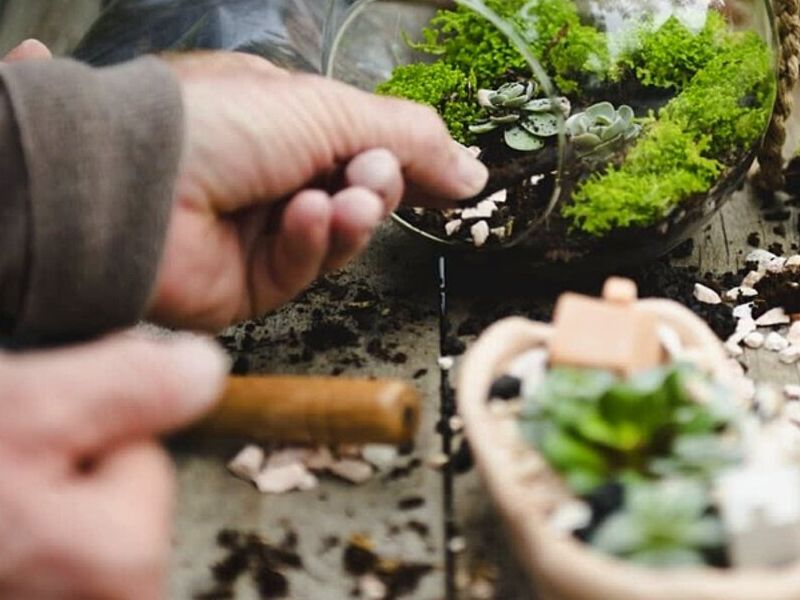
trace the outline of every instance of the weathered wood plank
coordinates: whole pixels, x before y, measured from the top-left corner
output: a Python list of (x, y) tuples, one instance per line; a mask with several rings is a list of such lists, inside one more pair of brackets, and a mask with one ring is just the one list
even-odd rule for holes
[[(186, 598), (210, 586), (209, 566), (221, 556), (214, 542), (218, 530), (228, 527), (257, 532), (279, 542), (285, 526), (297, 532), (306, 568), (290, 574), (292, 598), (348, 598), (354, 585), (342, 568), (342, 546), (323, 552), (323, 539), (333, 535), (343, 542), (357, 532), (373, 538), (379, 555), (434, 564), (436, 568), (410, 597), (421, 600), (440, 600), (444, 590), (442, 482), (440, 473), (425, 466), (414, 469), (408, 476), (388, 481), (381, 476), (358, 488), (326, 478), (318, 490), (284, 496), (261, 496), (252, 486), (232, 479), (223, 466), (238, 446), (190, 439), (176, 447), (180, 493), (177, 515), (176, 553), (172, 570), (171, 597)], [(434, 429), (439, 417), (438, 331), (434, 263), (429, 253), (392, 227), (375, 241), (368, 256), (336, 280), (337, 285), (352, 289), (343, 298), (340, 286), (333, 292), (322, 287), (299, 302), (257, 324), (235, 330), (240, 359), (248, 361), (251, 372), (291, 372), (324, 374), (343, 367), (346, 374), (402, 377), (417, 382), (426, 399), (422, 430), (414, 455), (422, 461), (441, 447)], [(321, 310), (331, 323), (346, 319), (351, 305), (375, 300), (379, 303), (362, 313), (374, 322), (358, 330), (359, 339), (351, 346), (317, 352), (311, 361), (296, 362), (294, 357), (300, 350), (293, 341), (292, 328), (300, 337), (312, 328)], [(373, 337), (393, 346), (392, 353), (404, 352), (408, 358), (404, 364), (382, 361), (364, 353), (364, 347)], [(398, 511), (398, 500), (411, 496), (423, 496), (426, 504), (413, 511)], [(410, 531), (407, 526), (412, 519), (430, 530), (429, 537)], [(381, 298), (370, 300), (362, 291), (371, 288)], [(380, 333), (384, 325), (395, 322), (389, 333)], [(347, 365), (358, 356), (365, 364)], [(252, 593), (243, 588), (241, 599)]]

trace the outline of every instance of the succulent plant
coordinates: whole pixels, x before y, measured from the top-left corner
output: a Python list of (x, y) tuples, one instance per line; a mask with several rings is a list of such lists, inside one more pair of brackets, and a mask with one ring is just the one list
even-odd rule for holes
[(591, 106), (583, 112), (572, 115), (566, 122), (566, 129), (576, 150), (579, 157), (600, 160), (606, 160), (625, 143), (637, 137), (641, 131), (641, 126), (635, 122), (634, 110), (629, 106), (623, 105), (616, 108), (609, 102), (601, 102)]
[(544, 147), (546, 138), (556, 135), (559, 130), (559, 119), (569, 117), (571, 109), (569, 100), (563, 96), (552, 100), (548, 98), (535, 98), (538, 87), (534, 82), (523, 83), (511, 82), (501, 86), (496, 90), (480, 89), (477, 95), (478, 103), (489, 112), (489, 118), (469, 128), (472, 133), (484, 134), (503, 127), (505, 143), (514, 150), (525, 152), (537, 151)]
[(705, 487), (697, 482), (685, 479), (669, 479), (657, 483), (637, 482), (626, 486), (624, 510), (613, 514), (603, 522), (591, 538), (592, 545), (611, 554), (642, 564), (655, 567), (679, 567), (700, 565), (704, 564), (703, 551), (717, 548), (724, 543), (724, 534), (722, 525), (718, 518), (709, 514), (711, 502)]

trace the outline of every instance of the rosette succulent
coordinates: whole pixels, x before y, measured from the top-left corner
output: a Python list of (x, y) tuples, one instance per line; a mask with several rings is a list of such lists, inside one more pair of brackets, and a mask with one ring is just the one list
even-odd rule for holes
[(472, 133), (483, 134), (499, 129), (504, 129), (504, 140), (509, 147), (517, 151), (530, 152), (539, 150), (545, 146), (545, 139), (557, 135), (559, 128), (559, 119), (568, 117), (571, 111), (570, 101), (564, 97), (559, 97), (554, 100), (547, 98), (536, 98), (537, 86), (534, 82), (523, 83), (513, 82), (502, 85), (498, 90), (480, 89), (477, 95), (478, 103), (489, 112), (489, 117), (469, 128)]
[(601, 102), (591, 106), (583, 112), (572, 115), (566, 122), (566, 129), (579, 157), (602, 161), (606, 160), (625, 143), (638, 137), (641, 131), (641, 126), (635, 122), (634, 110), (629, 106), (623, 105), (616, 108), (609, 102)]

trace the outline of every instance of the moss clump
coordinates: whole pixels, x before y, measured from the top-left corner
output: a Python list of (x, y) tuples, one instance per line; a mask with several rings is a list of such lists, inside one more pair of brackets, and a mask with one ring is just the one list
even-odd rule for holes
[(534, 0), (527, 3), (517, 16), (517, 25), (531, 46), (531, 50), (551, 77), (561, 93), (570, 94), (577, 92), (593, 79), (603, 80), (607, 78), (609, 70), (609, 57), (605, 34), (595, 28), (581, 24), (576, 6), (570, 0)]
[(748, 33), (728, 33), (715, 50), (715, 55), (698, 71), (681, 92), (661, 110), (658, 120), (631, 151), (622, 166), (591, 177), (573, 194), (573, 203), (563, 209), (564, 216), (571, 218), (578, 229), (595, 236), (603, 235), (618, 227), (647, 226), (656, 222), (687, 197), (709, 190), (723, 169), (723, 163), (753, 147), (765, 130), (774, 100), (775, 80), (769, 49), (756, 34)]
[(376, 91), (380, 94), (403, 98), (431, 106), (437, 110), (447, 125), (453, 137), (464, 144), (471, 143), (475, 137), (468, 129), (469, 125), (480, 118), (482, 110), (474, 98), (474, 83), (460, 70), (444, 62), (437, 62), (430, 64), (420, 63), (403, 66), (396, 68), (391, 79), (379, 85)]
[(681, 94), (668, 104), (662, 112), (662, 117), (682, 124), (687, 131), (696, 135), (708, 134), (712, 136), (709, 151), (715, 157), (725, 157), (732, 152), (740, 153), (742, 149), (751, 147), (762, 135), (767, 125), (774, 102), (775, 88), (775, 74), (769, 49), (755, 33), (749, 32), (740, 34), (732, 34), (730, 40), (703, 69), (698, 72)]
[[(412, 45), (418, 50), (439, 57), (440, 60), (465, 73), (472, 73), (480, 87), (496, 87), (494, 84), (510, 72), (527, 73), (529, 69), (524, 59), (507, 38), (482, 16), (463, 6), (459, 6), (452, 10), (445, 9), (438, 11), (429, 24), (423, 31), (423, 42)], [(486, 0), (486, 5), (502, 17), (518, 24), (517, 12), (524, 6), (526, 0)]]
[(612, 167), (606, 173), (593, 175), (573, 194), (573, 202), (564, 208), (563, 215), (574, 220), (576, 226), (586, 233), (597, 236), (604, 235), (616, 228), (649, 226), (665, 215), (689, 195), (707, 192), (723, 169), (721, 163), (705, 156), (711, 139), (707, 136), (696, 138), (686, 133), (680, 125), (667, 121), (660, 121), (652, 124), (642, 139), (630, 152), (624, 163), (619, 167)]
[[(514, 24), (529, 44), (532, 51), (562, 93), (574, 93), (591, 78), (605, 78), (609, 60), (604, 34), (593, 27), (581, 24), (577, 9), (571, 0), (487, 0), (486, 5), (500, 16)], [(423, 33), (423, 42), (413, 47), (435, 56), (461, 70), (474, 73), (480, 87), (496, 88), (510, 72), (530, 76), (530, 68), (517, 50), (490, 22), (466, 7), (460, 6), (452, 10), (440, 10)]]
[(718, 48), (724, 44), (729, 35), (723, 16), (715, 11), (710, 11), (707, 16), (706, 24), (700, 32), (693, 32), (688, 29), (675, 17), (671, 17), (656, 30), (647, 25), (635, 34), (632, 49), (620, 58), (620, 68), (630, 70), (639, 82), (646, 86), (650, 86), (680, 90), (716, 55)]

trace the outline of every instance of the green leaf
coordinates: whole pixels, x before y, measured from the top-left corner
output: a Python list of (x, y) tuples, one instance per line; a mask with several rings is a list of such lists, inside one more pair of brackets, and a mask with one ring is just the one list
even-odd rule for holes
[(469, 131), (476, 134), (483, 134), (491, 132), (498, 128), (498, 124), (491, 121), (487, 121), (487, 122), (475, 125), (469, 126)]
[(521, 121), (520, 125), (529, 132), (540, 137), (550, 137), (556, 135), (559, 130), (559, 119), (554, 115), (547, 112), (542, 114), (531, 114)]
[(506, 144), (512, 149), (524, 152), (529, 152), (539, 150), (544, 147), (545, 143), (542, 139), (517, 126), (515, 126), (505, 131), (504, 137)]
[(620, 556), (629, 554), (644, 546), (646, 541), (645, 532), (631, 515), (623, 513), (616, 513), (605, 520), (592, 536), (591, 541), (592, 545), (608, 553)]

